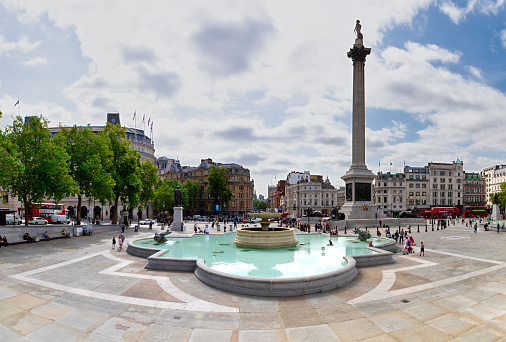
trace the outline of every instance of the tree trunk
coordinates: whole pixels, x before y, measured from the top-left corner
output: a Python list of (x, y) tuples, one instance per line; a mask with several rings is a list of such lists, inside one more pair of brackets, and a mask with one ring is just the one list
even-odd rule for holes
[(81, 224), (81, 212), (82, 200), (82, 196), (80, 195), (78, 195), (77, 213), (76, 218), (76, 224), (79, 225)]
[(115, 207), (113, 214), (112, 220), (112, 224), (117, 224), (118, 222), (118, 210), (119, 196), (117, 196), (115, 200), (115, 204), (114, 209)]
[(27, 228), (28, 224), (28, 220), (29, 222), (28, 215), (28, 209), (29, 207), (27, 206), (31, 205), (30, 203), (26, 203), (26, 201), (23, 202), (25, 209), (25, 225)]

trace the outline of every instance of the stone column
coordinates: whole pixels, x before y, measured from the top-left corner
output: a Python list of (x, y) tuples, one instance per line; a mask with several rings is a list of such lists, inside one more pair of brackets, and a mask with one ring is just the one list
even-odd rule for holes
[(370, 54), (371, 49), (363, 47), (363, 36), (360, 30), (359, 21), (357, 21), (358, 31), (356, 26), (357, 37), (353, 46), (346, 55), (353, 60), (353, 99), (352, 122), (352, 162), (350, 168), (342, 178), (346, 182), (345, 203), (342, 208), (342, 212), (346, 215), (345, 219), (370, 219), (376, 217), (376, 206), (374, 205), (373, 190), (372, 184), (375, 176), (367, 167), (365, 163), (365, 64), (366, 56)]

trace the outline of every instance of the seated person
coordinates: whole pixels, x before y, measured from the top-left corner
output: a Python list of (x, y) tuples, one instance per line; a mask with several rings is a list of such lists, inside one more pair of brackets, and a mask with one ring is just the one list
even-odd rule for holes
[(8, 245), (7, 237), (5, 236), (3, 237), (3, 241), (2, 245), (3, 247), (7, 247)]
[(44, 232), (43, 236), (47, 241), (49, 240), (49, 236), (47, 231), (45, 231), (45, 234)]
[(329, 239), (329, 244), (327, 245), (332, 246), (333, 246), (333, 244), (332, 240)]
[(373, 247), (373, 243), (371, 240), (369, 243), (369, 247)]
[(33, 242), (33, 240), (29, 233), (25, 233), (23, 237), (23, 239), (27, 241), (29, 243)]
[(209, 234), (209, 229), (207, 225), (206, 226), (204, 230), (204, 234)]

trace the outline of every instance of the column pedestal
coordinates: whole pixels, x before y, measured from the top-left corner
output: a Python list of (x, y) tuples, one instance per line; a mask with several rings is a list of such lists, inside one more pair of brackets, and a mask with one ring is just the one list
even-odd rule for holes
[(499, 205), (497, 204), (493, 204), (492, 213), (492, 220), (499, 220), (500, 218)]
[(174, 219), (172, 225), (172, 230), (175, 231), (181, 231), (181, 224), (183, 221), (183, 208), (181, 207), (175, 207), (173, 208), (174, 212)]

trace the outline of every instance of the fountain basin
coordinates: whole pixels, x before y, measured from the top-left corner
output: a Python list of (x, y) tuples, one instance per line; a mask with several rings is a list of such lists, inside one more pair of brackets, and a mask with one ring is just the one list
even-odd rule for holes
[(235, 244), (237, 247), (244, 248), (267, 249), (288, 248), (297, 246), (298, 242), (295, 238), (294, 229), (292, 228), (288, 228), (276, 227), (266, 231), (258, 227), (246, 227), (244, 228), (238, 228), (236, 233)]

